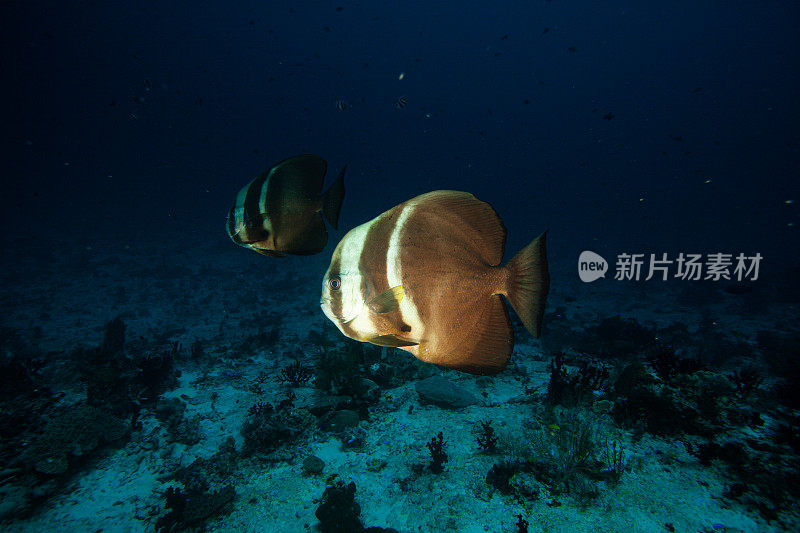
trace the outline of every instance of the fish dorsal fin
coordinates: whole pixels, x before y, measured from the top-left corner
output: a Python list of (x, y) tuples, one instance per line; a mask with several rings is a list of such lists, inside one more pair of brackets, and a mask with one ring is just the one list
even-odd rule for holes
[(395, 286), (380, 294), (371, 300), (368, 304), (369, 309), (376, 313), (381, 314), (387, 313), (395, 309), (397, 309), (404, 296), (405, 292), (402, 286)]
[(422, 195), (412, 200), (418, 212), (427, 212), (436, 219), (445, 221), (450, 220), (453, 227), (459, 229), (460, 238), (471, 247), (475, 247), (481, 259), (489, 265), (494, 266), (499, 265), (503, 257), (506, 236), (507, 232), (502, 221), (491, 205), (478, 199), (473, 195), (467, 192), (447, 190), (437, 190)]
[(404, 347), (415, 346), (419, 344), (418, 342), (403, 339), (397, 335), (391, 334), (386, 335), (382, 335), (369, 337), (365, 339), (368, 342), (376, 345), (390, 347)]
[(284, 201), (301, 202), (319, 196), (327, 169), (327, 162), (322, 158), (314, 154), (304, 154), (288, 158), (275, 165), (269, 172), (269, 194)]

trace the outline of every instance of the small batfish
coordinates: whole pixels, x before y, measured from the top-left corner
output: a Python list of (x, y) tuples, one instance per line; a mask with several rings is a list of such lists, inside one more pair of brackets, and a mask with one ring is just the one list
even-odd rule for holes
[(544, 232), (501, 267), (507, 233), (502, 221), (490, 205), (465, 192), (451, 191), (433, 191), (405, 202), (347, 233), (337, 246), (323, 280), (321, 306), (327, 317), (347, 336), (356, 340), (406, 350), (423, 361), (474, 374), (493, 375), (505, 368), (513, 350), (513, 332), (503, 296), (507, 298), (529, 332), (538, 338), (549, 285)]
[(322, 214), (333, 227), (337, 228), (339, 214), (344, 195), (344, 167), (335, 181), (325, 193), (321, 194), (324, 179), (327, 169), (327, 162), (317, 155), (307, 154), (291, 157), (279, 163), (241, 189), (236, 197), (227, 219), (227, 233), (235, 243), (264, 255), (281, 257), (286, 254), (309, 255), (320, 252), (326, 245), (328, 236)]

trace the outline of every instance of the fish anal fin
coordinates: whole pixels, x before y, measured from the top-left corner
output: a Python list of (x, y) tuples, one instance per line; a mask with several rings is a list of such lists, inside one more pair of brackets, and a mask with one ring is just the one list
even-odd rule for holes
[(469, 333), (469, 337), (458, 339), (452, 339), (443, 346), (443, 351), (424, 360), (449, 368), (476, 375), (495, 375), (506, 367), (513, 350), (513, 333), (506, 305), (500, 295), (493, 295), (481, 314), (480, 329)]
[(398, 285), (387, 290), (372, 299), (368, 304), (370, 310), (378, 314), (384, 314), (396, 309), (397, 309), (405, 294), (403, 287)]

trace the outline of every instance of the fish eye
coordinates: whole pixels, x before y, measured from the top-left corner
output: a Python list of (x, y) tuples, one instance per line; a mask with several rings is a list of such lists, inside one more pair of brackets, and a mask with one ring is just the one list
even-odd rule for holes
[(341, 279), (337, 276), (333, 276), (335, 277), (331, 277), (328, 281), (328, 285), (331, 290), (336, 291), (340, 289), (341, 287)]

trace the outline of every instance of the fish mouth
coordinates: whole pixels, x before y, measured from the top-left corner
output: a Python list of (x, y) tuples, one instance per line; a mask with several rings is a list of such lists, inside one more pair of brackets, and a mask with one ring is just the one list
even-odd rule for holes
[(228, 232), (229, 236), (233, 242), (241, 246), (249, 246), (258, 241), (253, 240), (249, 240), (245, 237), (246, 233), (245, 228), (242, 228), (232, 233)]
[(247, 227), (242, 227), (235, 232), (231, 235), (231, 239), (238, 244), (245, 246), (251, 246), (261, 241), (258, 239), (249, 239), (246, 237), (247, 233)]
[(354, 314), (352, 317), (348, 318), (344, 316), (334, 314), (331, 309), (330, 305), (331, 299), (326, 299), (324, 298), (320, 300), (320, 306), (324, 314), (330, 319), (335, 322), (339, 322), (343, 325), (347, 324), (351, 322), (356, 319), (359, 313)]

